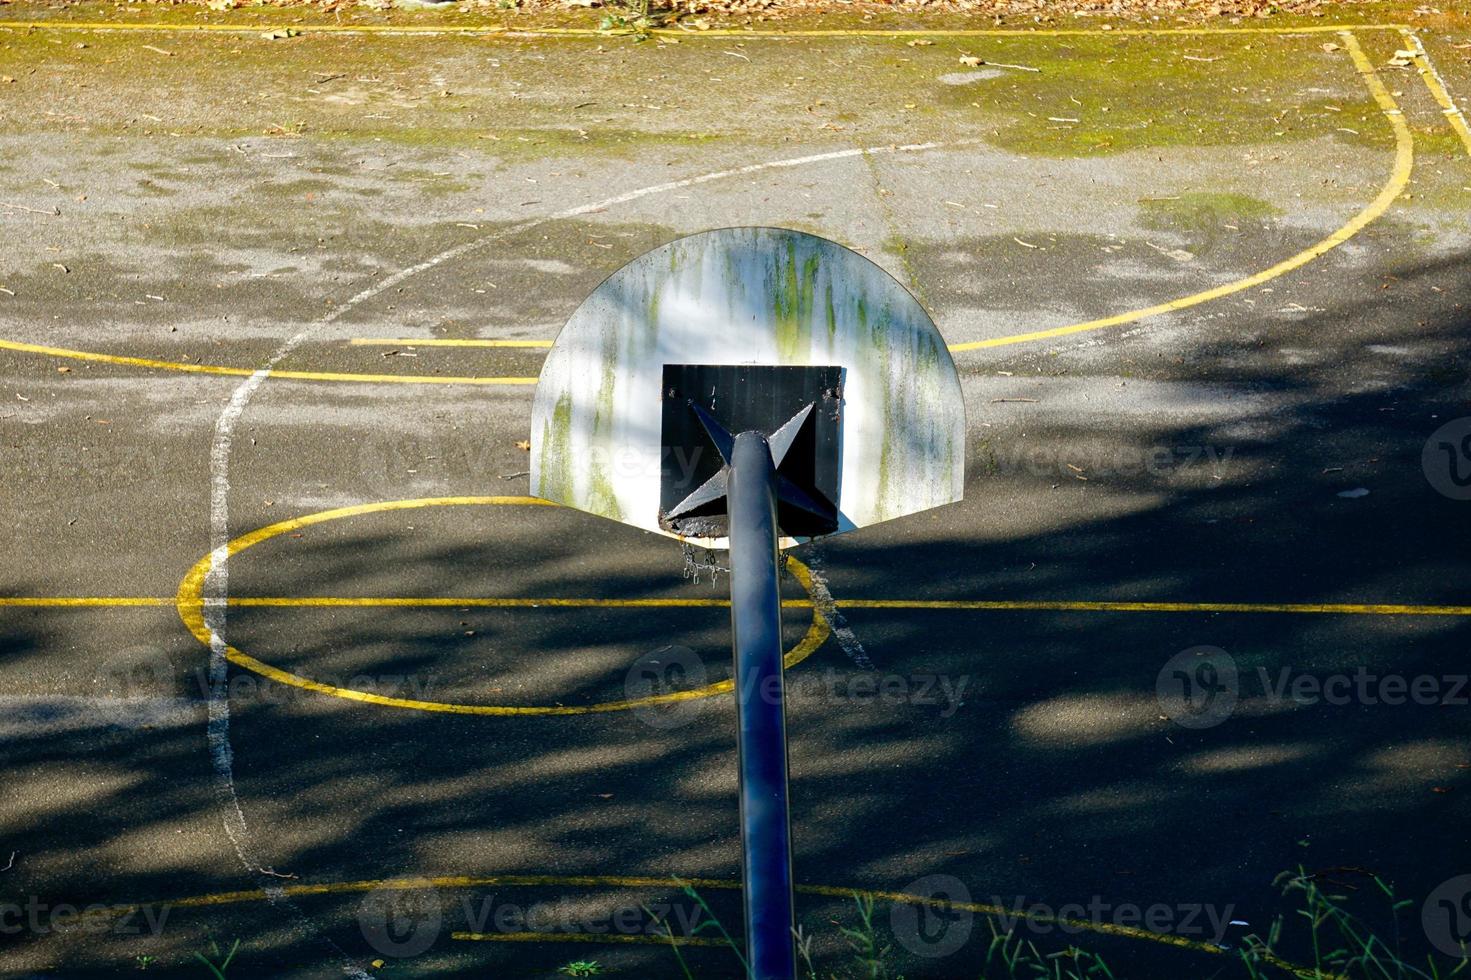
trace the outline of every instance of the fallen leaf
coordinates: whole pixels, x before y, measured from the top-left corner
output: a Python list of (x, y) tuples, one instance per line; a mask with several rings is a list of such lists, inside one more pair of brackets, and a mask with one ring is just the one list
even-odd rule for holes
[(962, 55), (959, 59), (959, 63), (964, 66), (971, 67), (978, 67), (984, 64), (984, 60), (976, 56)]
[(913, 47), (932, 46), (934, 41), (927, 39), (917, 39), (906, 42), (907, 46)]
[(1335, 52), (1341, 49), (1339, 44), (1332, 42), (1326, 42), (1321, 45), (1321, 47), (1324, 52), (1331, 53)]
[(529, 451), (531, 448), (531, 444), (529, 440), (520, 440), (515, 443), (515, 447), (524, 451)]
[(72, 368), (63, 366), (57, 368), (58, 373), (64, 374), (67, 373), (71, 373)]

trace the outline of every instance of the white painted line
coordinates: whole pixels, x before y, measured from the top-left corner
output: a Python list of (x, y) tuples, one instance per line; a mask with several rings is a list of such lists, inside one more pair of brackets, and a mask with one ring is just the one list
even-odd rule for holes
[(877, 669), (856, 635), (838, 609), (822, 574), (823, 560), (819, 554), (813, 553), (807, 559), (811, 583), (810, 592), (814, 608), (827, 622), (834, 638), (851, 661), (861, 670), (872, 671)]
[[(385, 278), (348, 299), (289, 338), (270, 355), (265, 365), (239, 384), (216, 423), (210, 454), (211, 503), (210, 510), (211, 565), (204, 582), (204, 619), (210, 638), (208, 741), (217, 784), (225, 809), (224, 827), (244, 867), (259, 879), (259, 884), (274, 904), (286, 906), (312, 935), (321, 936), (310, 921), (262, 871), (251, 847), (249, 830), (239, 803), (233, 777), (233, 754), (229, 740), (230, 721), (227, 676), (228, 521), (229, 463), (233, 432), (253, 396), (277, 364), (316, 333), (360, 305), (416, 275), (544, 223), (592, 213), (649, 196), (742, 175), (880, 153), (910, 152), (982, 143), (979, 137), (965, 140), (844, 149), (743, 166), (648, 186), (523, 222), (447, 250)], [(336, 944), (324, 938), (339, 956), (345, 973), (357, 980), (371, 980), (371, 976), (354, 966)]]
[[(1407, 29), (1400, 32), (1403, 37), (1408, 40), (1422, 63), (1423, 69), (1434, 81), (1448, 104), (1441, 110), (1451, 121), (1452, 127), (1462, 139), (1466, 146), (1467, 151), (1471, 154), (1471, 126), (1443, 77), (1435, 66), (1417, 33)], [(1432, 87), (1432, 96), (1437, 95)]]

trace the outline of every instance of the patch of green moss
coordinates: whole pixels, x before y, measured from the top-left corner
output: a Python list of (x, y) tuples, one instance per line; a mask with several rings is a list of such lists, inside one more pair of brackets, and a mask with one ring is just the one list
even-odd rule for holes
[(1268, 202), (1246, 195), (1230, 193), (1194, 192), (1165, 198), (1142, 200), (1140, 204), (1141, 223), (1145, 228), (1175, 231), (1187, 231), (1213, 228), (1222, 224), (1245, 220), (1261, 220), (1281, 214), (1281, 210)]
[[(1092, 156), (1150, 147), (1212, 146), (1306, 140), (1339, 133), (1345, 117), (1361, 124), (1365, 139), (1384, 141), (1390, 129), (1375, 105), (1363, 112), (1367, 94), (1346, 55), (1319, 51), (1309, 38), (1264, 35), (1178, 39), (1123, 38), (1104, 36), (1066, 37), (1046, 46), (1026, 39), (990, 38), (948, 42), (987, 62), (1025, 65), (1039, 71), (1002, 70), (1003, 74), (964, 85), (936, 85), (936, 101), (1002, 116), (1001, 124), (992, 126), (991, 142), (1013, 152), (1045, 156)], [(1324, 80), (1345, 90), (1347, 113), (1323, 109), (1328, 100), (1301, 103), (1297, 93)]]

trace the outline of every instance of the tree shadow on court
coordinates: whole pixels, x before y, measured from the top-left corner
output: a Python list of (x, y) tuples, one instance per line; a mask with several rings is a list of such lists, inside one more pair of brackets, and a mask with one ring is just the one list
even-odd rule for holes
[[(1115, 340), (1105, 368), (1079, 354), (1015, 355), (965, 366), (972, 432), (965, 503), (796, 551), (819, 564), (852, 630), (789, 671), (795, 873), (802, 884), (922, 892), (926, 875), (953, 875), (975, 901), (1127, 924), (1154, 905), (1163, 934), (1236, 944), (1280, 909), (1273, 875), (1300, 865), (1363, 896), (1378, 873), (1417, 900), (1463, 867), (1468, 825), (1464, 704), (1388, 704), (1379, 686), (1342, 704), (1292, 697), (1298, 678), (1428, 676), (1447, 700), (1471, 636), (1466, 617), (1272, 613), (873, 608), (844, 602), (881, 599), (1464, 604), (1460, 509), (1426, 482), (1420, 452), (1436, 426), (1465, 414), (1471, 270), (1453, 258), (1395, 272), (1390, 288), (1232, 334), (1212, 327), (1186, 351), (1173, 327)], [(485, 716), (398, 708), (302, 689), (232, 667), (228, 772), (205, 736), (204, 651), (168, 614), (148, 622), (170, 672), (148, 693), (168, 703), (152, 721), (86, 714), (14, 726), (0, 748), (2, 770), (33, 787), (87, 759), (84, 781), (53, 786), (54, 809), (9, 820), (22, 860), (0, 878), (7, 901), (142, 903), (274, 886), (288, 890), (198, 907), (175, 903), (161, 934), (66, 933), (28, 929), (10, 949), (17, 962), (103, 976), (157, 955), (156, 970), (188, 971), (192, 952), (240, 938), (245, 975), (334, 975), (338, 960), (386, 960), (403, 976), (549, 975), (568, 959), (595, 958), (629, 976), (680, 976), (674, 957), (655, 946), (456, 941), (452, 932), (578, 932), (618, 910), (681, 902), (678, 887), (567, 881), (567, 876), (739, 877), (733, 703), (727, 695), (670, 708), (537, 716)], [(592, 706), (648, 690), (629, 668), (666, 647), (705, 672), (663, 675), (678, 688), (728, 677), (726, 608), (485, 608), (384, 607), (232, 608), (227, 637), (261, 662), (337, 688), (458, 705)], [(232, 596), (724, 597), (724, 588), (685, 582), (677, 544), (567, 511), (465, 506), (327, 523), (252, 548), (231, 563)], [(374, 944), (365, 885), (330, 894), (290, 894), (311, 883), (510, 875), (522, 880), (440, 882), (434, 943), (402, 961)], [(1190, 728), (1173, 721), (1156, 688), (1172, 657), (1198, 647), (1219, 648), (1236, 668), (1239, 695), (1215, 725)], [(1229, 958), (1113, 935), (1031, 934), (1046, 949), (1073, 943), (1105, 952), (1121, 976), (1242, 976)], [(908, 978), (978, 975), (987, 931), (978, 921), (967, 945), (942, 957), (901, 941), (895, 951)], [(804, 895), (800, 915), (836, 970), (842, 899)], [(697, 977), (737, 975), (727, 951), (692, 949)], [(991, 389), (1036, 380), (1037, 403), (990, 403)], [(739, 933), (734, 892), (704, 888), (718, 915)], [(44, 647), (15, 628), (14, 663), (36, 663)], [(242, 812), (247, 873), (223, 825)], [(788, 610), (789, 645), (807, 629), (806, 610)], [(1402, 942), (1423, 953), (1417, 904)], [(879, 681), (859, 683), (858, 655), (873, 661)], [(1091, 403), (1076, 396), (1106, 390), (1133, 393)], [(1405, 296), (1426, 312), (1407, 320)]]

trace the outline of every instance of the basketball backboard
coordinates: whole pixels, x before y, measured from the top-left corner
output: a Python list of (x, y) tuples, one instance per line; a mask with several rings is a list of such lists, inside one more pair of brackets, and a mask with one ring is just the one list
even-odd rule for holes
[(557, 337), (541, 371), (532, 411), (531, 492), (542, 498), (639, 527), (715, 547), (727, 546), (722, 525), (674, 513), (679, 501), (717, 474), (722, 461), (707, 422), (773, 433), (790, 421), (784, 440), (801, 440), (808, 448), (796, 478), (837, 510), (832, 523), (783, 522), (784, 545), (822, 533), (866, 526), (958, 500), (962, 497), (965, 423), (960, 385), (946, 345), (921, 305), (884, 270), (860, 254), (820, 237), (780, 228), (731, 228), (691, 235), (658, 247), (617, 270), (580, 305)]

